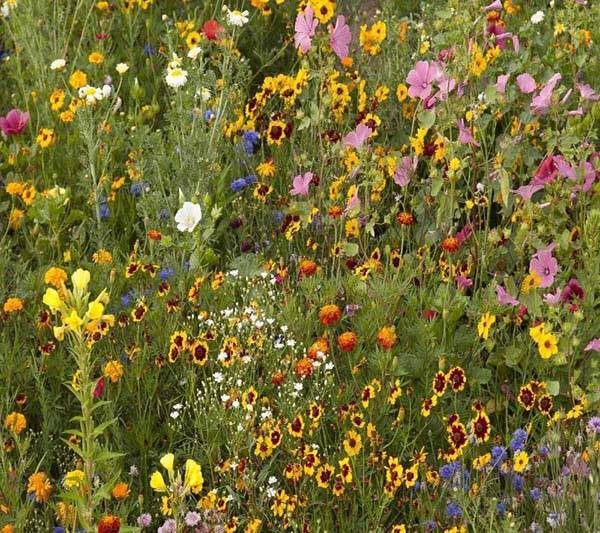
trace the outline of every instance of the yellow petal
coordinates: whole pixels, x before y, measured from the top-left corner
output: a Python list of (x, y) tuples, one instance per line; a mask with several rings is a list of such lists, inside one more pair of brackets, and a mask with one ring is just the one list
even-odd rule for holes
[(164, 479), (161, 473), (157, 471), (151, 474), (150, 483), (151, 488), (158, 492), (165, 492), (167, 489)]
[(49, 307), (53, 312), (61, 308), (62, 302), (60, 298), (59, 294), (55, 289), (51, 288), (47, 288), (47, 289), (43, 297), (43, 303)]
[(90, 272), (82, 269), (77, 269), (72, 275), (71, 279), (74, 287), (82, 291), (86, 289), (89, 283), (90, 279)]
[(170, 473), (174, 472), (173, 471), (174, 460), (174, 456), (172, 453), (168, 453), (163, 456), (160, 460), (161, 465)]
[(104, 306), (97, 301), (92, 301), (94, 302), (89, 303), (88, 308), (87, 315), (91, 320), (95, 320), (101, 318), (103, 314), (104, 310)]

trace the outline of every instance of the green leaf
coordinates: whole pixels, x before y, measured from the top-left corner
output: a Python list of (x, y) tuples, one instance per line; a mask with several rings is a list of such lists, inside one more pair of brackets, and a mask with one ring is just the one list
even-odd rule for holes
[(420, 112), (417, 116), (420, 126), (427, 129), (431, 128), (435, 122), (436, 116), (434, 111), (429, 110), (425, 110)]

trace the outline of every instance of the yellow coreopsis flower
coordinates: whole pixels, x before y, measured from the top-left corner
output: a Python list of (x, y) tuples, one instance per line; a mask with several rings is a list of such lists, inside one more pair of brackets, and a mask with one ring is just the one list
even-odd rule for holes
[(485, 313), (481, 318), (479, 322), (477, 327), (479, 336), (484, 339), (488, 339), (490, 329), (496, 320), (496, 316), (489, 313)]

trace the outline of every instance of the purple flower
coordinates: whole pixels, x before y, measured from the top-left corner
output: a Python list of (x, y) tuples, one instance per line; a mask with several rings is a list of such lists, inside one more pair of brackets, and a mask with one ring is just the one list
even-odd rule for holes
[(507, 292), (505, 288), (501, 285), (496, 286), (497, 301), (502, 305), (506, 305), (515, 306), (519, 304), (519, 301)]
[(583, 351), (596, 351), (600, 352), (600, 338), (595, 338), (597, 339), (592, 339), (586, 346)]
[(532, 93), (536, 87), (536, 83), (534, 78), (528, 73), (523, 73), (516, 77), (517, 84), (519, 88), (522, 93), (527, 94)]
[(503, 7), (501, 0), (494, 0), (493, 2), (484, 7), (484, 11), (500, 11), (504, 8)]
[(157, 533), (176, 533), (177, 529), (176, 523), (175, 520), (171, 519), (167, 519), (163, 524), (162, 526), (157, 529)]
[(457, 123), (459, 128), (459, 137), (458, 139), (461, 144), (472, 144), (477, 147), (481, 145), (477, 142), (476, 142), (472, 134), (471, 129), (466, 127), (464, 119), (460, 119)]
[(504, 94), (506, 89), (506, 85), (509, 79), (510, 75), (506, 74), (498, 76), (495, 86), (496, 89), (499, 93)]
[(28, 112), (23, 113), (18, 109), (15, 108), (8, 112), (5, 117), (0, 117), (0, 128), (5, 135), (8, 136), (20, 134), (23, 131), (29, 120), (30, 116)]
[[(599, 433), (600, 435), (600, 417), (596, 416), (591, 418), (590, 418), (586, 427), (586, 429), (589, 433), (598, 435)], [(595, 340), (600, 341), (600, 338)]]
[(554, 281), (555, 276), (558, 271), (558, 262), (552, 255), (552, 251), (556, 245), (553, 243), (546, 248), (538, 251), (532, 258), (529, 266), (529, 270), (536, 273), (541, 277), (540, 287), (545, 288), (551, 286)]
[(138, 526), (143, 528), (145, 527), (149, 527), (152, 521), (152, 516), (148, 513), (144, 513), (137, 518), (137, 522)]
[(418, 163), (418, 158), (416, 157), (404, 156), (397, 166), (395, 170), (394, 177), (394, 181), (398, 186), (404, 187), (408, 185), (417, 167)]
[(509, 445), (512, 451), (515, 452), (519, 451), (523, 449), (525, 444), (528, 437), (528, 432), (520, 428), (514, 432), (511, 440)]
[(577, 83), (576, 86), (582, 98), (582, 99), (590, 101), (596, 101), (600, 100), (600, 95), (596, 94), (594, 90), (590, 85)]
[(579, 283), (576, 278), (571, 278), (561, 293), (560, 300), (563, 303), (565, 303), (576, 297), (583, 301), (585, 294), (583, 289)]
[(191, 511), (187, 513), (185, 517), (185, 524), (191, 527), (195, 526), (200, 522), (201, 518), (200, 514), (194, 511)]
[(533, 97), (531, 104), (531, 110), (534, 115), (542, 115), (546, 113), (551, 104), (553, 91), (556, 85), (562, 78), (561, 73), (555, 73), (548, 81), (543, 88), (537, 95)]
[(290, 192), (291, 195), (308, 196), (309, 192), (309, 187), (311, 182), (313, 178), (313, 172), (307, 172), (303, 175), (298, 175), (294, 177), (293, 182), (293, 186)]
[(410, 85), (408, 92), (409, 96), (413, 98), (420, 98), (421, 100), (425, 100), (431, 95), (433, 82), (438, 78), (439, 73), (437, 65), (435, 62), (419, 61), (416, 64), (414, 69), (410, 71), (405, 81)]

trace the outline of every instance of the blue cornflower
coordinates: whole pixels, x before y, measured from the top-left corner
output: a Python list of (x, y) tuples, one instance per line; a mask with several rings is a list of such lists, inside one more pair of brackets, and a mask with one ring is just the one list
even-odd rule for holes
[(107, 220), (110, 214), (110, 210), (109, 207), (107, 203), (101, 203), (99, 207), (99, 212), (101, 221), (102, 220)]
[(435, 520), (431, 519), (424, 524), (424, 528), (426, 532), (431, 532), (437, 529), (437, 524)]
[(282, 212), (278, 210), (279, 211), (275, 211), (273, 215), (275, 223), (276, 224), (278, 225), (279, 224), (283, 221), (284, 215)]
[(520, 493), (523, 490), (524, 480), (522, 476), (518, 474), (514, 474), (513, 479), (513, 487), (515, 491)]
[(459, 520), (462, 516), (462, 512), (458, 504), (454, 502), (450, 502), (447, 504), (446, 511), (446, 516), (451, 519), (455, 518)]
[(215, 116), (214, 112), (210, 109), (205, 111), (203, 117), (206, 122), (208, 122), (214, 118)]
[(440, 477), (445, 481), (446, 481), (454, 477), (454, 476), (460, 469), (460, 463), (457, 461), (453, 461), (442, 466), (439, 470)]
[(248, 175), (244, 178), (244, 179), (247, 185), (251, 185), (256, 183), (257, 182), (257, 178), (256, 175), (252, 174)]
[(496, 467), (501, 465), (507, 458), (506, 448), (502, 446), (496, 446), (491, 450), (492, 458), (492, 466)]
[(140, 182), (135, 182), (131, 184), (130, 189), (130, 193), (135, 197), (140, 197), (143, 192), (143, 184)]
[(143, 51), (146, 56), (151, 56), (155, 54), (155, 51), (153, 47), (148, 43), (147, 42), (144, 46)]
[(500, 517), (504, 517), (506, 511), (506, 507), (507, 507), (506, 503), (507, 502), (501, 501), (497, 503), (496, 508), (497, 512), (499, 513)]
[(169, 267), (165, 267), (160, 270), (159, 275), (160, 279), (164, 281), (165, 281), (171, 278), (175, 275), (175, 271), (173, 268)]
[(519, 451), (523, 449), (528, 436), (528, 432), (522, 429), (517, 429), (513, 434), (512, 438), (509, 445), (511, 450), (514, 452)]
[(537, 502), (540, 498), (541, 496), (541, 492), (539, 488), (535, 487), (530, 490), (530, 495), (533, 500)]
[(170, 213), (168, 209), (167, 208), (163, 208), (159, 213), (159, 218), (163, 220), (170, 218)]
[(248, 155), (252, 155), (255, 151), (256, 148), (259, 143), (259, 136), (257, 132), (253, 130), (243, 132), (243, 143), (245, 151)]
[(232, 181), (230, 186), (231, 186), (232, 191), (237, 193), (245, 188), (247, 184), (245, 179), (243, 178), (237, 178), (236, 180)]
[(55, 526), (53, 532), (56, 533), (65, 533), (65, 529), (63, 527), (59, 526)]

